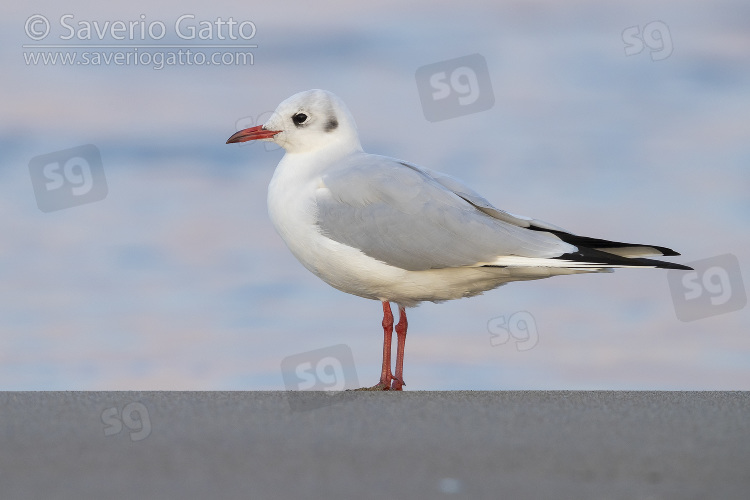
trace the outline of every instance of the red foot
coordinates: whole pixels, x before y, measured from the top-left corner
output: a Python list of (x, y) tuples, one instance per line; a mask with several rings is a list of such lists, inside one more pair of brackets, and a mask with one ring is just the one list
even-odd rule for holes
[(395, 328), (398, 342), (397, 347), (396, 370), (391, 387), (391, 389), (401, 391), (406, 384), (403, 381), (403, 363), (404, 359), (405, 343), (408, 325), (405, 309), (399, 305), (399, 321)]
[(405, 341), (408, 324), (404, 307), (399, 306), (399, 321), (395, 328), (397, 334), (398, 340), (396, 364), (396, 371), (395, 376), (391, 370), (391, 349), (393, 329), (394, 323), (390, 303), (383, 300), (383, 318), (382, 325), (384, 333), (383, 352), (383, 360), (380, 379), (379, 383), (372, 387), (359, 389), (369, 391), (387, 390), (402, 391), (404, 386), (406, 385), (403, 381), (403, 364)]

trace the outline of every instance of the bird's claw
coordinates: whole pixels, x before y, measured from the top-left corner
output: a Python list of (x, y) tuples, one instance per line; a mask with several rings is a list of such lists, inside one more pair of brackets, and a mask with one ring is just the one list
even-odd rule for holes
[(389, 385), (387, 385), (382, 382), (380, 382), (374, 386), (370, 387), (365, 387), (357, 389), (354, 390), (356, 391), (380, 391), (391, 390)]
[(391, 391), (389, 390), (398, 391), (402, 391), (402, 387), (406, 385), (402, 380), (392, 376), (389, 377), (390, 380), (381, 381), (377, 384), (371, 387), (365, 387), (354, 390), (357, 391)]

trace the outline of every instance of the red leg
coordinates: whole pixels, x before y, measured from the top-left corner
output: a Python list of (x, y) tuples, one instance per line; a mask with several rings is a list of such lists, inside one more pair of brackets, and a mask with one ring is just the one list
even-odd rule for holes
[(397, 348), (396, 371), (395, 376), (393, 376), (392, 390), (402, 390), (402, 388), (405, 384), (403, 380), (403, 367), (405, 343), (408, 325), (405, 308), (399, 305), (399, 321), (395, 328), (397, 335)]
[(382, 367), (380, 381), (379, 385), (383, 386), (383, 390), (388, 390), (391, 386), (392, 377), (391, 366), (391, 348), (393, 328), (393, 324), (394, 320), (389, 302), (383, 300), (383, 315), (382, 325), (384, 333), (383, 350)]

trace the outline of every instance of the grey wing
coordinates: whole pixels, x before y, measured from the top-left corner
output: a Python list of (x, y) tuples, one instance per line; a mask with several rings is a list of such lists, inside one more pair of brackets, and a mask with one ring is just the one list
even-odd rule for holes
[(473, 205), (479, 210), (493, 217), (519, 227), (527, 228), (532, 227), (539, 229), (544, 229), (567, 232), (569, 231), (550, 223), (524, 216), (515, 214), (496, 208), (486, 199), (454, 177), (422, 167), (402, 162), (403, 164), (427, 174), (443, 186)]
[[(358, 249), (367, 255), (390, 265), (411, 271), (492, 264), (498, 257), (509, 256), (552, 259), (577, 248), (548, 233), (526, 229), (529, 221), (498, 210), (477, 194), (448, 176), (435, 179), (437, 174), (398, 160), (374, 155), (362, 154), (351, 157), (339, 168), (325, 175), (316, 193), (317, 209), (317, 223), (322, 234), (335, 241)], [(455, 183), (456, 193), (451, 189), (451, 181)]]
[(553, 224), (536, 219), (514, 214), (498, 209), (490, 204), (486, 199), (453, 177), (421, 167), (409, 165), (413, 168), (420, 170), (433, 178), (439, 183), (473, 205), (479, 210), (493, 217), (520, 227), (543, 231), (553, 234), (563, 241), (575, 246), (579, 249), (588, 248), (623, 257), (634, 258), (653, 255), (663, 255), (667, 256), (680, 255), (676, 252), (664, 246), (637, 244), (580, 236)]

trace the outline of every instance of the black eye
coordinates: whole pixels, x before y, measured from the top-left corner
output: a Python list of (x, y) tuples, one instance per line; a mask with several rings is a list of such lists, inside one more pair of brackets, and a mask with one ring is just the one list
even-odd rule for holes
[(298, 113), (294, 115), (293, 115), (292, 119), (296, 126), (297, 124), (298, 126), (302, 124), (306, 121), (308, 117), (306, 114), (302, 113)]

